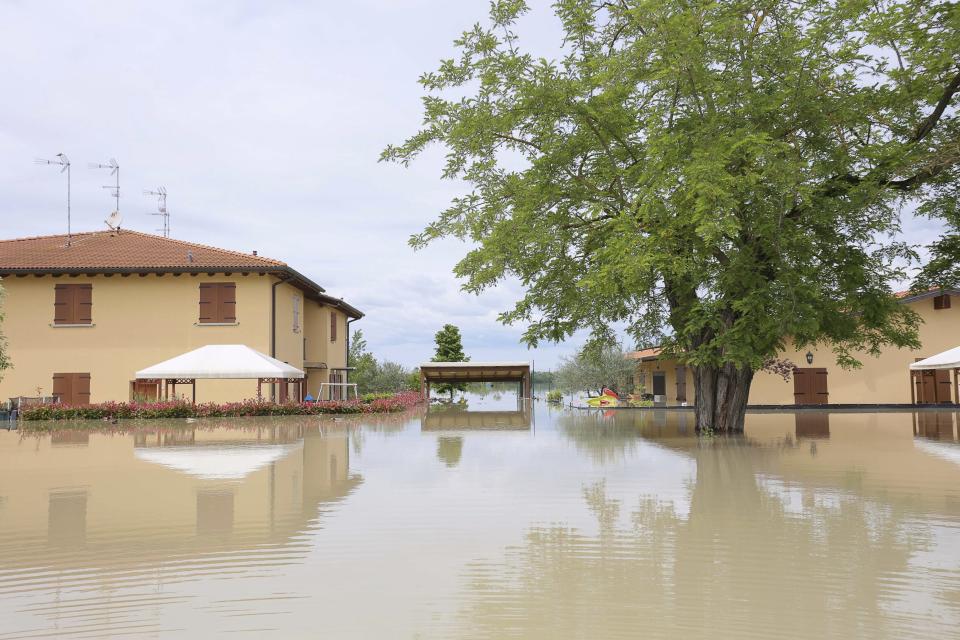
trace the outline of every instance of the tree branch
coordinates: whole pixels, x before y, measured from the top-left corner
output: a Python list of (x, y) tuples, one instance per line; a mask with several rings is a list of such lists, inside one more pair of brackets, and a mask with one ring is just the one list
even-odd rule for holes
[(924, 138), (934, 129), (950, 102), (953, 96), (960, 88), (960, 73), (959, 71), (945, 88), (943, 93), (934, 110), (919, 126), (910, 141), (915, 143), (920, 141)]

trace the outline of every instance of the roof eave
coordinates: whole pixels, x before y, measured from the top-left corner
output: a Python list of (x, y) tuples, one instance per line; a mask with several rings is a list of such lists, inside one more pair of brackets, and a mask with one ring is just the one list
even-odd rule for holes
[(911, 294), (897, 299), (899, 303), (909, 303), (939, 296), (944, 294), (960, 296), (960, 289), (944, 288), (946, 289), (936, 289), (915, 294)]

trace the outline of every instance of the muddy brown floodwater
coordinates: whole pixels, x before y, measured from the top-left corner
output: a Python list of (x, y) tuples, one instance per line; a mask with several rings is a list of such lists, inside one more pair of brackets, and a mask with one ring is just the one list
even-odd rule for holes
[(205, 422), (149, 422), (137, 431), (0, 431), (0, 638), (214, 637), (309, 638), (949, 638), (960, 637), (960, 449), (957, 413), (946, 411), (871, 413), (750, 413), (743, 438), (696, 439), (690, 413), (675, 411), (575, 411), (490, 397), (471, 399), (468, 407), (383, 417), (253, 419)]

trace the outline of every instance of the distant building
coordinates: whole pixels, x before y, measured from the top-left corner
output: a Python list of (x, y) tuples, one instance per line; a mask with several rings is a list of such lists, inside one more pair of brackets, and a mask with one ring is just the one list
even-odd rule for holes
[[(796, 366), (789, 382), (776, 374), (760, 371), (754, 375), (748, 401), (750, 405), (782, 406), (808, 404), (943, 404), (957, 401), (957, 381), (951, 379), (950, 370), (910, 372), (908, 368), (911, 363), (960, 345), (960, 308), (952, 306), (952, 299), (960, 294), (956, 289), (913, 295), (905, 293), (896, 294), (902, 304), (908, 304), (923, 319), (918, 332), (923, 349), (918, 351), (886, 347), (878, 358), (863, 353), (858, 358), (864, 365), (858, 369), (844, 369), (838, 366), (829, 346), (806, 349), (788, 348), (777, 357), (791, 361)], [(650, 348), (627, 354), (637, 361), (635, 387), (655, 396), (658, 401), (668, 405), (695, 404), (692, 369), (671, 359), (662, 358), (660, 348)]]
[[(306, 390), (316, 396), (321, 382), (345, 382), (348, 321), (364, 315), (285, 263), (272, 259), (126, 230), (74, 234), (68, 247), (65, 234), (0, 241), (0, 276), (6, 295), (1, 308), (5, 318), (1, 326), (13, 365), (0, 378), (0, 399), (17, 396), (58, 395), (64, 402), (78, 403), (125, 400), (134, 396), (154, 398), (160, 394), (157, 383), (133, 383), (133, 372), (207, 344), (243, 344), (306, 371)], [(239, 400), (256, 396), (256, 380), (202, 380), (197, 383), (197, 400), (210, 401)]]

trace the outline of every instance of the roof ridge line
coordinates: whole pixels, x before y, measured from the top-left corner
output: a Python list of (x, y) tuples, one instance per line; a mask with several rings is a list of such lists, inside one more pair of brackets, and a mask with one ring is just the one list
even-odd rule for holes
[(150, 238), (154, 238), (186, 246), (226, 253), (240, 257), (258, 259), (263, 261), (272, 262), (279, 266), (290, 266), (286, 263), (276, 259), (242, 252), (189, 241), (166, 237), (134, 230), (126, 229), (121, 231), (138, 235)]

